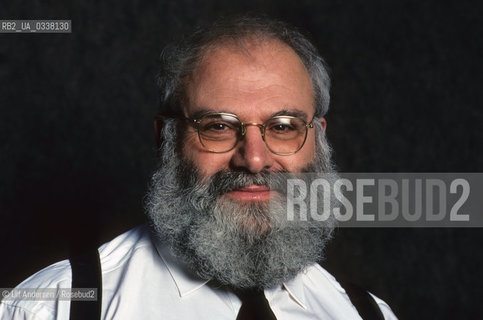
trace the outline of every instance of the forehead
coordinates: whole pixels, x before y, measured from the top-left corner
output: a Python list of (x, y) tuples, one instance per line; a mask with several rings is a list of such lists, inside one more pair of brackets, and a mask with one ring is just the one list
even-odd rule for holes
[(305, 113), (308, 117), (313, 117), (314, 107), (314, 95), (311, 80), (305, 67), (296, 53), (288, 45), (276, 40), (267, 41), (246, 41), (241, 44), (220, 45), (207, 51), (199, 66), (187, 80), (186, 93), (186, 103), (183, 108), (185, 115), (189, 116), (206, 111), (235, 113), (242, 118), (259, 119), (266, 118), (283, 110)]

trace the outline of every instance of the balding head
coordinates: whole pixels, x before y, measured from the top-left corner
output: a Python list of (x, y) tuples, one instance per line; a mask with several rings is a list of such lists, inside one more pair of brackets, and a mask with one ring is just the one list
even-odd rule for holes
[(330, 99), (329, 91), (330, 87), (330, 80), (325, 63), (315, 47), (307, 38), (294, 28), (282, 22), (265, 18), (244, 16), (230, 19), (222, 19), (205, 28), (199, 30), (177, 45), (167, 46), (161, 56), (162, 68), (158, 76), (159, 94), (161, 102), (161, 113), (167, 115), (180, 115), (180, 108), (185, 97), (186, 81), (189, 77), (199, 66), (203, 59), (213, 48), (229, 45), (243, 51), (247, 43), (279, 41), (291, 48), (298, 56), (309, 74), (313, 89), (315, 101), (315, 117), (323, 117), (328, 110)]

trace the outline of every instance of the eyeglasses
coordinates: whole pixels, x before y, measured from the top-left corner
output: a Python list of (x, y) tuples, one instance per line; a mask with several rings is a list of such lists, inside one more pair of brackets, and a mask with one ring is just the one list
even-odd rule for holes
[(235, 148), (237, 144), (246, 134), (247, 126), (257, 126), (260, 130), (262, 138), (269, 150), (273, 153), (279, 155), (290, 155), (299, 151), (305, 143), (309, 128), (313, 128), (313, 124), (312, 120), (308, 125), (302, 118), (291, 116), (273, 116), (262, 124), (256, 123), (243, 123), (236, 115), (227, 113), (208, 113), (197, 119), (186, 118), (197, 130), (200, 142), (204, 149), (216, 153), (221, 153), (228, 152)]

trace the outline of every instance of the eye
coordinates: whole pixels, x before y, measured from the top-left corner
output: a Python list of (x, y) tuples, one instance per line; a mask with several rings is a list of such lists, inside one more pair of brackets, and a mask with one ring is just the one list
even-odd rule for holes
[(211, 130), (220, 131), (225, 130), (229, 128), (226, 124), (222, 123), (213, 123), (208, 125), (203, 129), (207, 130)]
[(285, 133), (291, 132), (296, 129), (291, 125), (282, 123), (278, 123), (278, 124), (271, 125), (269, 128), (269, 130), (274, 131), (272, 132), (282, 134)]
[(227, 122), (219, 121), (213, 121), (202, 125), (202, 127), (201, 127), (203, 131), (222, 132), (235, 129), (233, 125)]

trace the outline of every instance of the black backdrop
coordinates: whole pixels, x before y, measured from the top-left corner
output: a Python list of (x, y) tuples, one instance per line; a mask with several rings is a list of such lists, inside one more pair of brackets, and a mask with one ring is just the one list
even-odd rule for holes
[[(341, 172), (478, 172), (483, 170), (481, 90), (482, 76), (481, 6), (479, 1), (365, 1), (361, 0), (228, 2), (211, 0), (200, 2), (182, 0), (175, 2), (159, 1), (148, 4), (142, 1), (63, 4), (10, 2), (0, 4), (0, 19), (72, 19), (73, 34), (0, 34), (0, 226), (1, 236), (0, 287), (12, 287), (37, 270), (66, 257), (71, 249), (96, 246), (144, 221), (142, 203), (149, 176), (155, 166), (152, 118), (157, 109), (155, 79), (159, 54), (164, 44), (194, 26), (222, 15), (249, 11), (270, 13), (308, 31), (331, 67), (333, 81), (331, 109), (328, 116), (328, 137), (336, 152), (335, 159)], [(348, 278), (366, 287), (388, 302), (401, 319), (459, 319), (480, 318), (482, 243), (482, 229), (340, 229), (328, 250), (325, 265), (336, 276)]]

